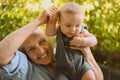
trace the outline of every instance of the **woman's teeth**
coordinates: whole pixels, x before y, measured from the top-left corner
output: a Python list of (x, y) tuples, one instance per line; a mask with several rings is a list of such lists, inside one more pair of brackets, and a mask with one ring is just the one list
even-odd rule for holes
[(44, 54), (44, 55), (40, 57), (42, 59), (46, 57), (47, 55), (48, 54)]

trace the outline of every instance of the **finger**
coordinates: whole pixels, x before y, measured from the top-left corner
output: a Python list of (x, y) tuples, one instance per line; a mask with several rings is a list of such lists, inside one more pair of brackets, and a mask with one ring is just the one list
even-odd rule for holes
[[(75, 37), (70, 41), (70, 43), (75, 43), (76, 45), (77, 43), (79, 44), (81, 40), (81, 37)], [(79, 42), (79, 43), (78, 42)]]
[(57, 18), (57, 15), (58, 13), (55, 9), (51, 9), (53, 10), (50, 10), (49, 14), (50, 12), (50, 19), (51, 23), (52, 23), (56, 22)]
[(53, 9), (52, 11), (54, 16), (54, 19), (57, 19), (58, 15), (58, 10), (57, 9)]
[(41, 18), (43, 23), (47, 22), (47, 16), (48, 14), (46, 10), (42, 11), (41, 13), (37, 18), (39, 21)]
[(78, 34), (77, 37), (83, 37), (83, 34)]
[(70, 45), (78, 46), (79, 44), (76, 43), (78, 42), (71, 42)]
[(75, 42), (76, 37), (73, 37), (73, 39), (69, 41), (72, 42), (70, 43)]
[(57, 12), (59, 12), (59, 9), (55, 7), (55, 8), (52, 9), (55, 10)]
[(48, 23), (51, 23), (52, 19), (52, 15), (50, 11), (48, 11), (48, 20), (49, 18)]
[(83, 48), (72, 46), (70, 46), (71, 49), (80, 50)]
[(53, 10), (56, 12), (56, 16), (59, 17), (59, 13), (60, 9), (55, 7)]
[(83, 46), (78, 47), (74, 46), (70, 46), (71, 49), (74, 49), (81, 50), (85, 48), (88, 48)]
[(50, 10), (49, 13), (50, 19), (50, 23), (53, 23), (55, 19), (56, 15), (55, 17), (56, 12), (54, 10)]

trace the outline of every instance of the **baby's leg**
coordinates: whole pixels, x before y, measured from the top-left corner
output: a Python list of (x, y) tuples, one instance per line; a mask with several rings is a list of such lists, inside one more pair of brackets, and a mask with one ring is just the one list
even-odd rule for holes
[(97, 80), (95, 79), (95, 75), (93, 71), (94, 70), (88, 70), (87, 73), (86, 71), (84, 75), (83, 75), (81, 80)]

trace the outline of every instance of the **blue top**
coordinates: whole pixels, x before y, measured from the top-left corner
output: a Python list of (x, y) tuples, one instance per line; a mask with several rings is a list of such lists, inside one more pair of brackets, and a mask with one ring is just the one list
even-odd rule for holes
[(0, 67), (0, 80), (55, 80), (54, 78), (54, 74), (53, 70), (46, 66), (38, 65), (29, 61), (26, 56), (26, 55), (19, 51), (16, 51), (16, 53), (14, 57), (10, 63), (10, 64), (7, 65), (2, 67), (1, 69)]

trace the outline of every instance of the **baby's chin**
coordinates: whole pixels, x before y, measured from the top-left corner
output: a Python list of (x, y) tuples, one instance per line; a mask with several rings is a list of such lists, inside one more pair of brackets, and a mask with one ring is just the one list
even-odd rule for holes
[(75, 35), (69, 34), (68, 33), (67, 37), (73, 37)]

